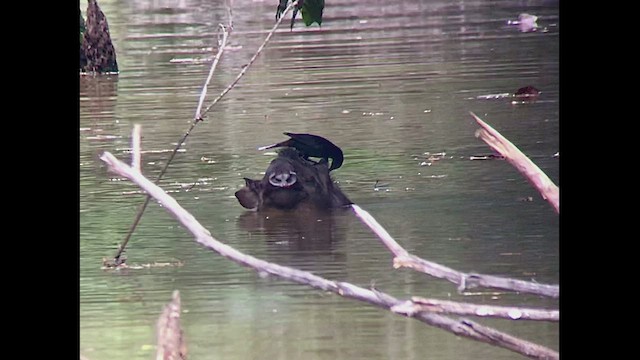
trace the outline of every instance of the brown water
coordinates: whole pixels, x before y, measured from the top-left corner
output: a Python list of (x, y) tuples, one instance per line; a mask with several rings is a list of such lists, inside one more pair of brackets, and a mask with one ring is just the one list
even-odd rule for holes
[[(344, 166), (332, 173), (346, 194), (375, 217), (408, 250), (427, 259), (457, 269), (557, 284), (559, 280), (559, 217), (511, 165), (501, 160), (471, 161), (468, 157), (492, 153), (488, 146), (473, 136), (477, 126), (467, 112), (473, 111), (512, 141), (559, 185), (559, 106), (559, 13), (556, 1), (328, 1), (322, 26), (305, 27), (299, 19), (291, 32), (287, 20), (244, 78), (198, 125), (160, 184), (221, 241), (257, 257), (365, 287), (372, 285), (399, 298), (418, 296), (500, 305), (516, 305), (557, 308), (558, 301), (533, 296), (483, 291), (458, 295), (453, 284), (408, 270), (393, 270), (389, 252), (349, 211), (323, 219), (264, 217), (244, 211), (232, 194), (243, 185), (242, 177), (259, 178), (274, 155), (256, 151), (257, 147), (285, 139), (281, 132), (308, 132), (326, 136), (345, 151)], [(151, 359), (155, 357), (155, 320), (175, 289), (180, 290), (183, 304), (182, 322), (191, 359), (417, 359), (519, 359), (516, 353), (466, 339), (367, 305), (276, 279), (265, 279), (195, 244), (190, 234), (159, 206), (152, 202), (127, 248), (128, 264), (179, 262), (180, 266), (114, 272), (101, 270), (102, 259), (111, 257), (124, 237), (143, 198), (135, 186), (108, 173), (98, 157), (105, 150), (127, 160), (132, 124), (142, 124), (143, 172), (153, 180), (194, 116), (199, 94), (210, 67), (209, 61), (216, 49), (216, 25), (228, 22), (223, 1), (99, 1), (107, 15), (121, 70), (120, 76), (80, 78), (80, 353), (90, 359)], [(249, 60), (274, 23), (276, 1), (235, 1), (231, 47), (224, 55), (211, 82), (207, 104), (227, 86)], [(471, 319), (558, 350), (558, 323)], [(543, 91), (536, 103), (516, 104), (500, 95), (530, 84)], [(524, 11), (539, 16), (540, 31), (524, 33), (508, 23)], [(443, 159), (428, 162), (429, 154), (445, 152)]]

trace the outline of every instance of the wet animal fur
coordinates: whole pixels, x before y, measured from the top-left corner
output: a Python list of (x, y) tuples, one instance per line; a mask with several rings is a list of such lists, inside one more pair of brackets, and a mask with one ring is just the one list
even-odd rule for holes
[[(305, 160), (297, 150), (292, 148), (285, 148), (279, 152), (279, 156), (271, 162), (262, 180), (256, 180), (245, 178), (245, 186), (234, 194), (241, 205), (246, 208), (259, 211), (266, 208), (289, 209), (295, 209), (303, 205), (309, 205), (321, 209), (338, 208), (352, 203), (333, 181), (330, 175), (327, 161), (316, 162)], [(269, 180), (269, 178), (282, 173), (294, 173), (297, 179), (291, 186), (282, 187), (273, 185)]]

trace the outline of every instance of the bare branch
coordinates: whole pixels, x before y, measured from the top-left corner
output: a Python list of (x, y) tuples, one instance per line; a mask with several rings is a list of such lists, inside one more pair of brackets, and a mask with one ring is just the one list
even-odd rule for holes
[(556, 212), (560, 212), (559, 188), (550, 180), (546, 174), (525, 155), (513, 144), (472, 112), (470, 112), (471, 115), (482, 128), (476, 131), (476, 137), (479, 137), (495, 150), (505, 157), (517, 170), (529, 180), (540, 193), (553, 207)]
[[(190, 126), (183, 136), (179, 141), (160, 172), (156, 180), (156, 184), (161, 180), (175, 156), (195, 127), (199, 122), (203, 120), (203, 116), (232, 89), (253, 63), (264, 48), (282, 21), (282, 17), (275, 25), (248, 64), (242, 70), (231, 84), (201, 113), (200, 110), (206, 94), (206, 89), (211, 76), (226, 45), (226, 40), (228, 37), (228, 31), (224, 31), (223, 36), (223, 44), (219, 46), (218, 53), (212, 65), (209, 76), (201, 93), (199, 104), (195, 113), (195, 117)], [(114, 258), (113, 265), (118, 267), (122, 262), (121, 257), (124, 250), (143, 215), (152, 197), (146, 196), (144, 203), (140, 206), (132, 224), (123, 242), (119, 247)], [(233, 17), (232, 8), (233, 2), (230, 0), (228, 6), (229, 24), (226, 29), (232, 30), (233, 26)], [(289, 12), (298, 1), (294, 1), (288, 6), (283, 15)], [(220, 26), (225, 29), (222, 25)]]
[(141, 171), (141, 124), (134, 124), (134, 127), (132, 133), (132, 168), (138, 171)]
[(559, 355), (558, 353), (540, 345), (528, 342), (523, 342), (517, 338), (489, 327), (484, 326), (469, 320), (464, 319), (462, 322), (474, 331), (483, 336), (491, 343), (502, 346), (503, 345), (514, 351), (529, 357), (531, 358), (544, 359), (559, 359)]
[(483, 305), (442, 300), (421, 298), (422, 297), (412, 297), (410, 301), (392, 307), (391, 311), (400, 313), (413, 314), (420, 312), (428, 312), (443, 313), (461, 315), (470, 315), (482, 317), (491, 317), (515, 320), (528, 320), (549, 321), (558, 322), (560, 311), (554, 310), (514, 307)]
[(363, 222), (382, 240), (384, 245), (397, 257), (408, 256), (409, 254), (401, 245), (397, 243), (393, 237), (376, 221), (374, 217), (364, 210), (357, 205), (352, 203), (352, 208), (359, 219)]
[(293, 1), (285, 10), (280, 18), (276, 23), (268, 34), (265, 39), (256, 52), (246, 65), (240, 72), (237, 76), (221, 93), (218, 97), (214, 99), (210, 105), (206, 108), (202, 114), (203, 116), (217, 103), (232, 89), (233, 89), (238, 82), (245, 74), (261, 53), (270, 40), (273, 35), (281, 23), (284, 18), (284, 15), (288, 13), (293, 7), (297, 5), (298, 1)]
[(219, 61), (222, 55), (227, 44), (228, 38), (228, 33), (225, 26), (219, 23), (219, 27), (222, 32), (222, 39), (218, 41), (218, 51), (211, 66), (209, 74), (206, 80), (200, 95), (198, 105), (195, 113), (194, 120), (198, 121), (202, 120), (201, 110), (204, 102), (209, 84), (212, 77)]
[[(124, 164), (108, 152), (104, 152), (101, 158), (114, 172), (133, 181), (155, 199), (183, 225), (194, 235), (196, 241), (204, 246), (237, 263), (257, 271), (260, 276), (273, 275), (318, 289), (335, 293), (347, 298), (359, 300), (386, 309), (403, 303), (404, 302), (382, 292), (365, 289), (349, 283), (328, 280), (308, 272), (268, 262), (243, 253), (214, 239), (208, 230), (201, 225), (195, 218), (159, 187), (147, 179), (139, 172)], [(517, 339), (496, 330), (490, 329), (494, 335), (490, 337), (472, 327), (464, 321), (457, 321), (439, 314), (423, 312), (419, 312), (411, 315), (415, 319), (458, 335), (505, 348), (523, 354), (522, 349), (535, 349), (525, 354), (529, 357), (543, 359), (559, 359), (559, 354), (552, 350), (521, 339)], [(500, 334), (509, 341), (495, 340)], [(403, 316), (410, 316), (407, 314), (396, 313)]]
[(232, 31), (233, 27), (233, 0), (228, 0), (227, 9), (229, 21), (229, 27)]
[(176, 289), (172, 295), (172, 301), (165, 306), (157, 322), (157, 347), (156, 360), (181, 360), (186, 359), (186, 344), (184, 340), (183, 331), (180, 324), (181, 302), (179, 293)]
[(559, 297), (559, 286), (555, 285), (548, 285), (520, 280), (487, 275), (468, 273), (463, 273), (439, 264), (425, 260), (409, 253), (393, 239), (383, 227), (366, 211), (355, 204), (350, 205), (357, 216), (381, 239), (383, 243), (395, 256), (393, 263), (394, 268), (405, 267), (420, 271), (435, 277), (446, 279), (453, 283), (458, 285), (458, 290), (461, 292), (467, 289), (479, 286), (488, 287), (534, 294), (557, 298)]

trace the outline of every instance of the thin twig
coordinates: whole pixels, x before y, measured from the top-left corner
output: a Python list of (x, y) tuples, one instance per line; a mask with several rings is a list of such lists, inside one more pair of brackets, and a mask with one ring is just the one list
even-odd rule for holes
[(466, 289), (478, 286), (489, 287), (513, 291), (536, 294), (555, 298), (559, 298), (559, 286), (555, 285), (548, 285), (532, 282), (489, 275), (485, 275), (472, 273), (463, 273), (439, 264), (425, 260), (409, 253), (391, 237), (388, 233), (375, 219), (372, 215), (355, 204), (350, 205), (358, 218), (366, 225), (381, 239), (383, 243), (394, 255), (393, 264), (394, 268), (405, 267), (420, 271), (435, 277), (446, 279), (458, 285), (458, 290), (461, 292)]
[[(212, 65), (209, 75), (201, 92), (200, 98), (195, 117), (190, 126), (179, 141), (163, 167), (155, 181), (156, 185), (161, 180), (177, 153), (183, 145), (195, 127), (202, 119), (199, 113), (206, 95), (207, 88), (214, 70), (227, 44), (229, 33), (223, 25), (220, 25), (223, 31), (223, 39), (218, 44), (219, 46), (218, 51)], [(133, 222), (122, 244), (119, 246), (113, 261), (115, 266), (120, 265), (122, 262), (121, 257), (132, 235), (140, 221), (151, 199), (149, 195), (147, 195), (143, 204), (139, 207)], [(231, 25), (232, 22), (231, 15), (231, 11), (229, 11), (230, 16), (229, 21)], [(228, 28), (232, 28), (230, 24)]]
[(132, 133), (132, 167), (138, 171), (141, 171), (141, 150), (140, 152), (141, 144), (141, 124), (134, 124), (134, 127)]
[(476, 131), (476, 137), (480, 138), (484, 141), (496, 151), (500, 153), (508, 161), (539, 191), (543, 198), (549, 202), (558, 214), (560, 211), (560, 202), (559, 189), (540, 168), (536, 165), (512, 143), (489, 125), (482, 120), (471, 111), (471, 115), (482, 128)]
[[(141, 174), (117, 159), (110, 152), (104, 152), (100, 158), (109, 166), (110, 170), (131, 180), (153, 197), (186, 228), (191, 232), (198, 243), (239, 264), (257, 271), (262, 276), (272, 275), (306, 285), (318, 289), (335, 293), (347, 298), (363, 301), (388, 310), (394, 306), (404, 302), (378, 290), (374, 291), (362, 288), (349, 283), (328, 280), (308, 272), (268, 262), (243, 253), (213, 238), (208, 230), (201, 225), (193, 216), (183, 208), (168, 194)], [(475, 329), (480, 325), (470, 325), (468, 321), (455, 320), (443, 315), (426, 312), (419, 312), (411, 315), (398, 313), (398, 315), (411, 317), (428, 324), (461, 336), (502, 347), (533, 358), (542, 359), (559, 359), (559, 354), (551, 349), (502, 333), (494, 329), (482, 327), (482, 332)], [(509, 341), (498, 340), (501, 336)]]
[(229, 21), (228, 25), (231, 31), (232, 29), (233, 31), (233, 0), (228, 0), (227, 8), (227, 12)]
[(218, 51), (214, 59), (207, 78), (204, 85), (200, 95), (198, 105), (195, 113), (194, 120), (197, 121), (202, 121), (202, 116), (201, 111), (206, 95), (209, 84), (214, 72), (226, 46), (227, 41), (228, 37), (228, 33), (224, 25), (218, 24), (222, 32), (222, 40), (218, 40)]
[(203, 116), (217, 103), (232, 89), (233, 89), (238, 82), (245, 74), (261, 53), (270, 40), (273, 35), (281, 23), (284, 18), (284, 15), (288, 13), (293, 7), (297, 5), (298, 1), (296, 0), (289, 5), (285, 10), (280, 18), (276, 23), (268, 34), (265, 39), (256, 52), (250, 60), (244, 67), (233, 81), (229, 85), (228, 87), (224, 89), (218, 97), (214, 99), (210, 105), (206, 108), (202, 114)]
[[(227, 40), (233, 27), (232, 8), (233, 2), (230, 0), (228, 10), (229, 20), (228, 31), (223, 31), (223, 39), (219, 45), (219, 49), (202, 92), (201, 92), (199, 104), (196, 111), (194, 119), (189, 128), (177, 144), (163, 168), (156, 179), (155, 184), (158, 184), (161, 179), (164, 175), (175, 156), (197, 124), (203, 120), (203, 116), (231, 90), (242, 77), (264, 48), (277, 29), (281, 22), (282, 18), (278, 21), (269, 33), (250, 61), (241, 71), (231, 84), (201, 113), (200, 112), (210, 78), (213, 72), (213, 68), (217, 65), (219, 59), (227, 44)], [(119, 265), (122, 263), (121, 256), (150, 201), (150, 197), (147, 195), (143, 204), (140, 206), (132, 224), (123, 242), (119, 247), (114, 258), (114, 265)], [(288, 6), (283, 15), (289, 12), (293, 6), (297, 4), (297, 0)], [(223, 30), (226, 28), (221, 25)]]

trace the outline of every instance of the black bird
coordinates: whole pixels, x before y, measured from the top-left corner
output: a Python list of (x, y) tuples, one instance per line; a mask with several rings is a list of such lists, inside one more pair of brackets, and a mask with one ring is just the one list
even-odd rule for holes
[(311, 134), (299, 133), (300, 134), (284, 132), (284, 134), (290, 137), (290, 139), (271, 145), (261, 147), (257, 150), (262, 150), (279, 147), (291, 147), (297, 149), (301, 154), (304, 159), (309, 160), (308, 157), (315, 157), (325, 159), (326, 162), (330, 157), (332, 160), (330, 168), (329, 166), (329, 171), (339, 168), (343, 162), (343, 153), (340, 148), (328, 140), (320, 136)]

